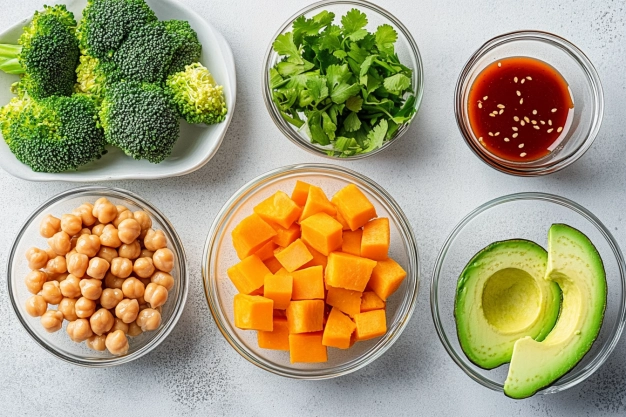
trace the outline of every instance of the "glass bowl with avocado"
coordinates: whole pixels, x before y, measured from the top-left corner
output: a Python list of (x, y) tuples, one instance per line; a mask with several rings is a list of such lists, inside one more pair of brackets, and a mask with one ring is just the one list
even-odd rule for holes
[(262, 79), (264, 100), (270, 116), (282, 133), (295, 144), (310, 152), (331, 158), (358, 159), (373, 155), (385, 149), (406, 133), (420, 106), (423, 92), (423, 73), (422, 62), (417, 45), (406, 27), (386, 10), (366, 1), (339, 0), (317, 2), (299, 11), (285, 22), (272, 39), (266, 53)]
[(500, 197), (484, 204), (471, 212), (456, 226), (443, 245), (435, 265), (431, 286), (431, 309), (438, 335), (451, 358), (470, 378), (484, 386), (516, 399), (526, 398), (533, 395), (557, 393), (581, 383), (601, 367), (615, 347), (623, 330), (626, 317), (624, 290), (626, 283), (626, 265), (620, 248), (608, 229), (589, 211), (576, 203), (562, 197), (541, 193), (520, 193)]

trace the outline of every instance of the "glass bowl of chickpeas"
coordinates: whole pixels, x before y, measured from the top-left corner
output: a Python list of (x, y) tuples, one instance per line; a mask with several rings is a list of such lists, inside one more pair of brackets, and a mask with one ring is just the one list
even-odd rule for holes
[(8, 290), (14, 310), (20, 322), (37, 343), (54, 355), (73, 364), (99, 367), (123, 364), (147, 354), (168, 336), (182, 313), (188, 290), (188, 280), (185, 254), (180, 239), (169, 221), (152, 205), (137, 195), (121, 189), (101, 187), (80, 187), (63, 192), (44, 203), (30, 216), (15, 239), (7, 264)]

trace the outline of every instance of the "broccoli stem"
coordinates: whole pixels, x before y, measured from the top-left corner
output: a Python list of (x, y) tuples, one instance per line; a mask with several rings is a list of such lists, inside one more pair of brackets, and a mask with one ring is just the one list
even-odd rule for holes
[(24, 74), (24, 70), (19, 62), (18, 57), (22, 50), (22, 46), (18, 45), (0, 44), (0, 70), (6, 73), (13, 74)]

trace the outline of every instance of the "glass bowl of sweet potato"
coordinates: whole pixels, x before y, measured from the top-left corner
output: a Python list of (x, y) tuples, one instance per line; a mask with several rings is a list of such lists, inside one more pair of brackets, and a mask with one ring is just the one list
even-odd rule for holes
[(363, 175), (341, 167), (322, 164), (306, 164), (283, 167), (266, 173), (252, 180), (235, 193), (218, 214), (209, 232), (204, 251), (202, 270), (205, 292), (210, 310), (221, 332), (234, 349), (250, 362), (272, 373), (297, 379), (324, 379), (344, 375), (360, 369), (380, 356), (399, 338), (414, 310), (419, 288), (419, 266), (416, 240), (409, 222), (400, 207), (382, 187)]

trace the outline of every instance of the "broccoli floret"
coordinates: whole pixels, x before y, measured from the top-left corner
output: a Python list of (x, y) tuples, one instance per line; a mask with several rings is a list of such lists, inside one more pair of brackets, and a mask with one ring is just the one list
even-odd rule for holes
[(83, 17), (78, 28), (77, 33), (83, 53), (103, 60), (110, 59), (114, 53), (132, 31), (143, 26), (148, 23), (156, 21), (157, 17), (144, 0), (89, 0), (83, 12)]
[(179, 134), (179, 120), (175, 109), (168, 95), (158, 86), (154, 84), (133, 82), (119, 82), (108, 87), (100, 111), (100, 120), (105, 132), (107, 142), (120, 148), (128, 155), (136, 159), (146, 159), (153, 163), (160, 163), (170, 155)]
[(202, 46), (195, 31), (191, 27), (187, 21), (176, 20), (164, 21), (168, 33), (175, 38), (175, 42), (180, 45), (173, 55), (171, 63), (168, 70), (168, 75), (185, 70), (186, 66), (199, 61), (201, 56)]
[(84, 95), (76, 94), (70, 97), (56, 96), (36, 101), (28, 97), (16, 97), (0, 110), (0, 127), (5, 141), (16, 158), (37, 172), (48, 172), (53, 173), (76, 169), (80, 166), (99, 158), (105, 153), (105, 140), (103, 130), (99, 127), (96, 104)]
[(115, 66), (112, 62), (102, 61), (97, 58), (87, 55), (81, 55), (79, 64), (76, 70), (77, 78), (77, 82), (75, 86), (75, 92), (82, 93), (88, 95), (98, 104), (102, 102), (107, 85), (111, 84), (115, 79)]
[(209, 125), (221, 122), (225, 119), (227, 113), (227, 109), (223, 92), (223, 86), (217, 84), (207, 68), (198, 62), (187, 66), (184, 71), (173, 74), (166, 80), (166, 89), (172, 100), (176, 106), (179, 115), (189, 123), (195, 124), (202, 123)]
[(80, 53), (75, 33), (76, 22), (72, 13), (68, 11), (63, 4), (50, 7), (45, 5), (43, 11), (35, 13), (31, 23), (24, 30), (18, 41), (19, 45), (2, 45), (0, 55), (0, 69), (11, 73), (24, 74), (15, 90), (28, 93), (32, 97), (39, 99), (55, 95), (71, 95), (75, 81), (75, 71)]

